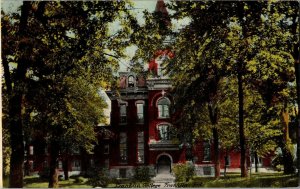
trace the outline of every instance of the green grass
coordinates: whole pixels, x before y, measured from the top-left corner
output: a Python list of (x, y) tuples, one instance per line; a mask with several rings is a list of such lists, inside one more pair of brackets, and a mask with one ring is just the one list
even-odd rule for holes
[[(122, 188), (130, 185), (132, 189), (132, 187), (137, 188), (145, 188), (145, 186), (149, 186), (149, 183), (147, 182), (142, 182), (134, 181), (131, 179), (115, 179), (112, 183), (108, 184), (107, 188), (116, 188), (114, 187)], [(48, 186), (48, 181), (47, 179), (43, 179), (36, 176), (33, 176), (29, 177), (25, 177), (24, 180), (24, 188), (47, 188)], [(65, 181), (66, 180), (59, 181), (59, 187), (62, 188), (93, 188), (93, 186), (92, 186), (87, 183), (89, 179), (85, 178), (84, 177), (84, 181), (81, 183), (76, 183), (76, 177), (71, 177), (70, 179)]]
[[(241, 178), (239, 173), (229, 173), (226, 178), (222, 177), (217, 180), (211, 177), (194, 177), (191, 181), (183, 183), (176, 183), (178, 187), (205, 187), (209, 188), (212, 187), (216, 188), (235, 187), (254, 187), (252, 188), (261, 187), (297, 187), (298, 185), (298, 180), (297, 176), (293, 175), (284, 175), (281, 173), (257, 173), (253, 174), (247, 178)], [(107, 187), (111, 188), (118, 187), (125, 187), (131, 184), (133, 188), (149, 186), (149, 182), (141, 182), (135, 181), (131, 179), (117, 179), (111, 182)], [(24, 188), (48, 188), (48, 179), (42, 179), (36, 176), (24, 177)], [(65, 180), (59, 181), (59, 188), (92, 188), (92, 186), (87, 183), (88, 179), (84, 178), (83, 183), (76, 183), (76, 176), (66, 181)], [(4, 187), (8, 187), (8, 179), (4, 177)]]
[[(48, 181), (47, 179), (43, 179), (35, 176), (30, 176), (32, 177), (25, 177), (24, 180), (24, 188), (48, 188)], [(59, 187), (62, 188), (92, 188), (92, 186), (87, 184), (87, 179), (83, 180), (85, 181), (81, 183), (76, 183), (76, 179), (74, 178), (70, 178), (69, 180), (65, 180), (59, 181)]]
[(184, 183), (178, 183), (176, 184), (181, 184), (186, 187), (217, 187), (215, 188), (222, 187), (220, 188), (227, 187), (297, 187), (298, 185), (298, 180), (297, 176), (293, 175), (284, 175), (281, 173), (259, 173), (257, 174), (253, 174), (247, 178), (241, 178), (239, 174), (228, 174), (227, 178), (221, 177), (220, 179), (216, 179), (207, 177), (195, 177), (190, 181), (184, 185)]

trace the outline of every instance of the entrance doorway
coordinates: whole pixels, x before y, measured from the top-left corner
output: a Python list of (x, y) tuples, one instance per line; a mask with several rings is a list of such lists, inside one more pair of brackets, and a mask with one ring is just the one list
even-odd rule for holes
[(171, 161), (170, 157), (166, 155), (163, 155), (159, 157), (157, 161), (157, 173), (170, 173), (171, 171)]

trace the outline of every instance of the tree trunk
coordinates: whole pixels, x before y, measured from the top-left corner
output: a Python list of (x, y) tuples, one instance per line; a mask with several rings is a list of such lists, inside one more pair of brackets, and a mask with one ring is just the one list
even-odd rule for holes
[(59, 154), (59, 145), (56, 141), (52, 141), (51, 143), (50, 156), (50, 168), (49, 183), (48, 187), (51, 188), (58, 188), (58, 171), (57, 167)]
[[(10, 172), (9, 187), (14, 188), (22, 188), (23, 186), (24, 147), (23, 140), (22, 110), (23, 103), (22, 99), (24, 91), (24, 81), (26, 73), (27, 65), (28, 65), (27, 61), (26, 52), (19, 59), (15, 78), (14, 87), (12, 93), (12, 95), (9, 100), (9, 115), (10, 121), (9, 119), (10, 142), (12, 151), (10, 161)], [(22, 40), (25, 36), (26, 32), (29, 13), (31, 6), (31, 2), (23, 2), (23, 5), (21, 9), (21, 15), (18, 34)], [(20, 43), (19, 49), (22, 53), (25, 50), (21, 48), (23, 48)], [(8, 77), (9, 73), (6, 73), (6, 80)], [(9, 91), (13, 88), (8, 87)], [(29, 47), (29, 51), (31, 50)], [(4, 70), (7, 72), (8, 70)]]
[(68, 157), (65, 157), (63, 161), (63, 165), (64, 177), (65, 180), (69, 180), (68, 167)]
[(284, 174), (293, 174), (295, 170), (293, 166), (293, 157), (286, 144), (282, 139), (283, 138), (279, 139), (279, 147), (281, 148), (282, 154), (283, 163), (284, 169)]
[(219, 178), (220, 176), (220, 162), (219, 147), (219, 139), (218, 132), (216, 128), (213, 128), (213, 132), (214, 148), (214, 152), (215, 174), (215, 178)]
[(9, 103), (10, 107), (9, 111), (10, 121), (10, 133), (11, 141), (10, 141), (12, 152), (11, 151), (10, 166), (10, 172), (9, 187), (14, 188), (22, 188), (23, 186), (23, 173), (24, 153), (24, 149), (23, 138), (22, 129), (23, 131), (22, 124), (21, 113), (22, 95), (20, 94), (16, 94), (11, 98)]
[(288, 133), (289, 119), (289, 115), (287, 110), (286, 109), (286, 104), (285, 107), (282, 111), (281, 115), (282, 115), (283, 130), (283, 134), (280, 146), (282, 150), (283, 159), (284, 173), (285, 174), (293, 174), (295, 170), (294, 171), (293, 162), (293, 157), (289, 148), (290, 141)]
[(254, 152), (255, 164), (255, 172), (258, 173), (258, 156), (256, 151)]
[(293, 55), (295, 62), (295, 72), (296, 78), (297, 96), (298, 111), (297, 118), (297, 160), (298, 178), (298, 185), (300, 185), (300, 44), (300, 35), (299, 37), (300, 29), (300, 2), (298, 2), (298, 14), (296, 14), (298, 17), (298, 23), (296, 21), (296, 18), (292, 19), (296, 22), (293, 24), (293, 32), (291, 32), (295, 35), (297, 35), (297, 25), (298, 25), (298, 36), (297, 36), (298, 40), (298, 44), (294, 44)]
[[(243, 112), (244, 104), (243, 105), (244, 97), (243, 84), (242, 77), (241, 68), (238, 71), (238, 89), (239, 107), (239, 129), (240, 147), (241, 158), (240, 161), (241, 173), (241, 177), (247, 177), (247, 173), (246, 156), (246, 146), (244, 130), (244, 110)], [(241, 64), (243, 63), (241, 62), (238, 63)], [(240, 65), (240, 67), (243, 66), (241, 65)]]
[(214, 155), (215, 173), (215, 178), (219, 178), (220, 176), (220, 163), (219, 146), (219, 136), (218, 131), (216, 127), (216, 126), (218, 122), (218, 110), (217, 106), (214, 106), (213, 103), (210, 103), (208, 107), (209, 109), (210, 120), (212, 124), (213, 128), (212, 130), (213, 132), (214, 150)]

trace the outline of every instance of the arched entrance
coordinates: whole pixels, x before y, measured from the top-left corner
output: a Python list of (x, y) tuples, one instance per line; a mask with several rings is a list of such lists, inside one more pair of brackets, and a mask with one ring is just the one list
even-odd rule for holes
[(170, 156), (168, 155), (163, 154), (163, 155), (158, 156), (157, 161), (157, 173), (170, 173), (171, 171), (171, 165), (172, 161)]

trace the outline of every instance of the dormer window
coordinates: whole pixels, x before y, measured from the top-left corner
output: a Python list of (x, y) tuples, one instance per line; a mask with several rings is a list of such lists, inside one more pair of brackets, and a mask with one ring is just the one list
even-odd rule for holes
[(160, 98), (157, 103), (158, 111), (158, 117), (161, 118), (168, 118), (170, 117), (169, 110), (170, 104), (171, 104), (169, 99), (165, 97), (161, 98)]
[(128, 87), (134, 87), (135, 83), (134, 76), (129, 76), (128, 79)]

